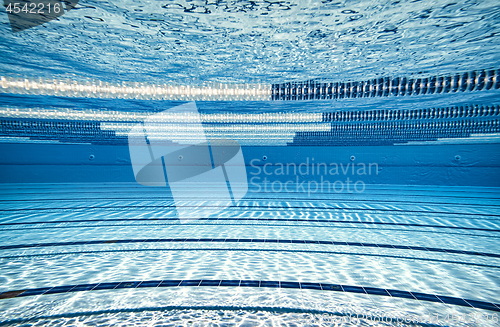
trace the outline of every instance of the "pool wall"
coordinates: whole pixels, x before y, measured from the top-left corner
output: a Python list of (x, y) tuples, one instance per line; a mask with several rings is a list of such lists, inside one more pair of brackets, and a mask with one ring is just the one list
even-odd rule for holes
[[(321, 146), (282, 147), (252, 146), (242, 147), (249, 181), (256, 176), (262, 179), (267, 176), (270, 181), (278, 180), (283, 182), (292, 179), (320, 181), (325, 172), (324, 165), (320, 166), (318, 175), (317, 164), (326, 164), (328, 168), (327, 176), (330, 181), (342, 180), (350, 176), (367, 184), (441, 185), (470, 186), (500, 186), (500, 144), (488, 144), (417, 145), (381, 146), (345, 146), (341, 147)], [(0, 183), (15, 183), (104, 182), (135, 182), (128, 147), (120, 145), (50, 144), (13, 144), (5, 143), (0, 145), (2, 172), (0, 176)], [(275, 173), (280, 164), (290, 165), (289, 174)], [(338, 175), (329, 175), (333, 164), (338, 166)], [(366, 173), (359, 175), (357, 171), (361, 164), (366, 165)], [(257, 168), (267, 164), (266, 170), (267, 174)], [(296, 164), (297, 174), (293, 173), (293, 164)], [(353, 174), (351, 165), (355, 165), (355, 170)], [(371, 163), (373, 170), (367, 170)]]

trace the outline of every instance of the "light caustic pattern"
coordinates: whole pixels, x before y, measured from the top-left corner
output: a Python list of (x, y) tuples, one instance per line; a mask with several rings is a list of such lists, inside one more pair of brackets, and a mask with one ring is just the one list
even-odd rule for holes
[(80, 76), (108, 81), (119, 80), (127, 75), (129, 81), (143, 81), (150, 84), (176, 83), (180, 85), (190, 85), (189, 79), (195, 77), (204, 82), (244, 83), (254, 78), (268, 85), (289, 81), (328, 80), (334, 77), (339, 81), (362, 81), (386, 76), (399, 77), (412, 75), (422, 72), (433, 76), (450, 73), (499, 68), (498, 43), (500, 32), (498, 17), (500, 9), (496, 1), (459, 0), (387, 1), (322, 1), (298, 0), (270, 1), (266, 0), (202, 1), (179, 0), (174, 2), (117, 0), (113, 1), (86, 0), (59, 19), (23, 32), (22, 38), (12, 34), (7, 21), (7, 15), (1, 15), (4, 20), (0, 26), (0, 42), (3, 46), (0, 70), (6, 76), (29, 76), (47, 78), (54, 76)]

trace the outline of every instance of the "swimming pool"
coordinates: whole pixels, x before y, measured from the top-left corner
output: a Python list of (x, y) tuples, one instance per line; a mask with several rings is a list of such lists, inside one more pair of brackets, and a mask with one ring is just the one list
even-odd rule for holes
[(430, 2), (358, 3), (291, 1), (181, 1), (177, 2), (79, 1), (75, 7), (53, 21), (13, 33), (7, 13), (3, 16), (0, 103), (0, 325), (25, 325), (308, 326), (497, 326), (500, 309), (499, 193), (500, 181), (500, 108), (499, 6), (493, 2)]

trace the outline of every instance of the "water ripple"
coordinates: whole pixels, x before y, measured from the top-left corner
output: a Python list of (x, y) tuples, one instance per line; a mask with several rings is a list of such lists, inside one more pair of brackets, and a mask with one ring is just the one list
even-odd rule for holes
[(278, 83), (287, 80), (307, 80), (313, 78), (361, 79), (384, 75), (399, 75), (426, 72), (435, 74), (491, 68), (499, 65), (498, 46), (500, 7), (493, 1), (433, 1), (380, 3), (371, 1), (311, 3), (307, 1), (223, 1), (211, 2), (199, 1), (151, 2), (126, 0), (104, 1), (80, 1), (79, 6), (57, 20), (16, 34), (11, 33), (5, 14), (0, 19), (0, 50), (4, 56), (0, 68), (5, 74), (39, 76), (61, 76), (124, 81), (142, 81), (154, 83), (172, 82), (185, 83), (214, 81), (225, 82), (247, 82), (259, 79), (266, 83)]

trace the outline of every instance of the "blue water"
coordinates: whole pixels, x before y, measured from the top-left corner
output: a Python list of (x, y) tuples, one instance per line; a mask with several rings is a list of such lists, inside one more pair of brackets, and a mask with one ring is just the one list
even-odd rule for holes
[(402, 1), (379, 3), (368, 1), (347, 2), (341, 1), (293, 1), (269, 2), (221, 1), (140, 2), (124, 1), (81, 1), (80, 5), (54, 22), (16, 34), (11, 33), (7, 16), (3, 13), (0, 34), (3, 59), (0, 70), (6, 73), (43, 77), (92, 78), (107, 81), (147, 82), (158, 83), (176, 82), (188, 84), (198, 81), (212, 81), (242, 83), (258, 80), (268, 83), (319, 78), (342, 80), (349, 78), (356, 80), (387, 75), (393, 76), (425, 72), (433, 74), (497, 68), (500, 63), (497, 35), (499, 31), (498, 19), (500, 10), (496, 1)]
[(0, 252), (0, 326), (90, 325), (246, 326), (497, 326), (500, 312), (500, 106), (499, 5), (494, 1), (396, 1), (392, 3), (314, 1), (150, 1), (80, 1), (77, 7), (54, 21), (13, 34), (6, 11), (0, 13)]

